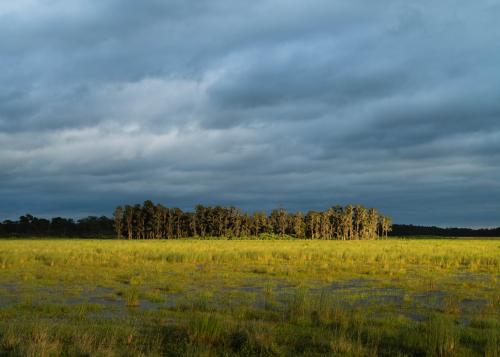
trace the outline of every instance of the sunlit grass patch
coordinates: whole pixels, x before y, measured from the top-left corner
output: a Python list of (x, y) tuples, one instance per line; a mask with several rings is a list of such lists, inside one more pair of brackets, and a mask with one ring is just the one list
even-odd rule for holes
[(209, 241), (184, 240), (174, 241), (10, 240), (0, 242), (0, 354), (24, 355), (39, 349), (48, 355), (161, 355), (169, 352), (173, 355), (336, 355), (340, 356), (391, 355), (439, 355), (494, 356), (498, 352), (499, 310), (499, 247), (496, 241), (389, 240), (385, 241)]

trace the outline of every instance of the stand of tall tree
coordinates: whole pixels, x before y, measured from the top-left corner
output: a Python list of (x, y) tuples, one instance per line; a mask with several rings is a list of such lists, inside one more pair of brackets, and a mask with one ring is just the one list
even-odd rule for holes
[(169, 208), (146, 200), (143, 205), (128, 205), (116, 207), (113, 217), (115, 230), (117, 238), (134, 239), (172, 239), (184, 237), (240, 237), (257, 236), (264, 234), (312, 239), (328, 239), (347, 240), (374, 239), (387, 236), (392, 226), (391, 219), (378, 213), (376, 209), (372, 208), (368, 209), (360, 205), (335, 206), (323, 211), (309, 211), (305, 215), (300, 212), (290, 213), (283, 208), (275, 209), (269, 215), (264, 212), (246, 213), (236, 207), (208, 207), (201, 205), (197, 205), (194, 212), (185, 212), (178, 208)]
[[(115, 238), (117, 226), (121, 238), (130, 239), (193, 237), (257, 237), (265, 234), (290, 238), (341, 239), (370, 239), (374, 233), (369, 224), (362, 225), (363, 220), (368, 222), (369, 210), (361, 206), (336, 206), (322, 212), (310, 211), (305, 215), (301, 213), (289, 213), (282, 209), (276, 209), (269, 215), (263, 212), (258, 212), (251, 214), (243, 213), (236, 208), (212, 207), (198, 206), (195, 212), (184, 212), (177, 208), (171, 209), (149, 203), (143, 205), (127, 206), (117, 209), (113, 218), (90, 216), (76, 220), (72, 218), (55, 217), (50, 219), (41, 218), (28, 214), (22, 216), (17, 220), (4, 220), (0, 222), (0, 237), (18, 238), (27, 237), (106, 238)], [(416, 236), (445, 237), (500, 237), (500, 227), (475, 229), (451, 227), (446, 228), (397, 224), (392, 224), (388, 217), (378, 215), (377, 237), (391, 236), (395, 237)], [(155, 216), (152, 227), (147, 217)], [(148, 209), (148, 216), (142, 211), (145, 205)], [(165, 217), (158, 214), (164, 208)], [(153, 227), (153, 233), (145, 233)]]

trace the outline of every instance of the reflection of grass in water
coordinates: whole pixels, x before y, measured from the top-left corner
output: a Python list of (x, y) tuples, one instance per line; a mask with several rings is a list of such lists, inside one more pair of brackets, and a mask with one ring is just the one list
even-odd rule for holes
[(0, 241), (0, 354), (28, 355), (33, 353), (49, 355), (161, 355), (168, 351), (173, 355), (232, 355), (402, 355), (498, 355), (499, 305), (497, 277), (499, 273), (498, 243), (494, 241), (435, 241), (431, 240), (359, 242), (297, 241), (145, 241), (141, 242), (76, 240), (13, 241)]

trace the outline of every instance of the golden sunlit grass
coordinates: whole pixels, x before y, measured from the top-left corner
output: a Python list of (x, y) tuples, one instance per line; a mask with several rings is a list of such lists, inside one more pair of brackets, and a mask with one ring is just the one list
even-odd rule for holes
[(333, 241), (176, 240), (172, 241), (54, 240), (0, 240), (0, 352), (23, 355), (32, 353), (50, 355), (159, 355), (167, 353), (171, 355), (387, 355), (498, 355), (500, 244), (499, 240), (431, 240)]

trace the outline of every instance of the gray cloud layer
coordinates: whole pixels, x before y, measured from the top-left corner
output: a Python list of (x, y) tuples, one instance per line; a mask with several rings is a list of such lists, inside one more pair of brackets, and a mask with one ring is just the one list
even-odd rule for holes
[(500, 225), (500, 55), (499, 1), (418, 1), (410, 4), (394, 0), (372, 2), (317, 0), (310, 2), (285, 0), (267, 1), (104, 1), (20, 0), (0, 5), (0, 219), (15, 217), (28, 211), (41, 215), (64, 215), (109, 214), (115, 205), (151, 199), (188, 209), (196, 203), (237, 205), (250, 210), (275, 207), (281, 204), (293, 210), (320, 209), (332, 204), (351, 202), (378, 207), (399, 222), (446, 225), (489, 226)]

